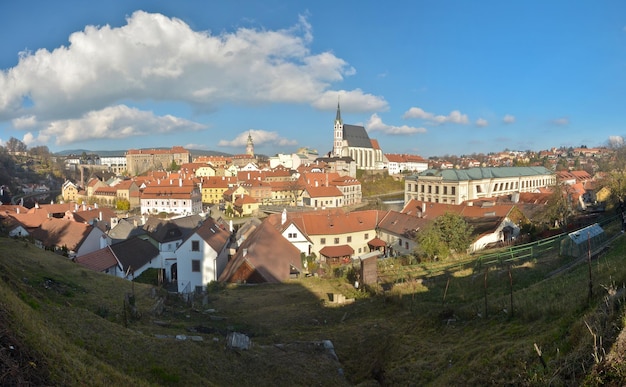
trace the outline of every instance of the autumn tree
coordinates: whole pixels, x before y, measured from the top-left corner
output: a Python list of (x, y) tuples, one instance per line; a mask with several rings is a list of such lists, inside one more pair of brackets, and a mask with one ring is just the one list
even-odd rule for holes
[(444, 259), (454, 252), (465, 252), (472, 241), (472, 235), (473, 229), (465, 220), (462, 216), (451, 212), (446, 212), (445, 214), (438, 217), (425, 228), (417, 234), (418, 252), (427, 257)]
[(27, 148), (26, 144), (19, 140), (13, 137), (12, 137), (6, 142), (5, 146), (7, 150), (11, 153), (26, 152)]

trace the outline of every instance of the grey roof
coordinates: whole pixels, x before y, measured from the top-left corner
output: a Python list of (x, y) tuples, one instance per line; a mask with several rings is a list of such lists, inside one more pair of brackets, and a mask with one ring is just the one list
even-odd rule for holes
[(440, 177), (444, 181), (457, 181), (478, 180), (496, 178), (502, 178), (519, 177), (543, 175), (552, 175), (554, 172), (544, 167), (490, 167), (480, 168), (458, 169), (429, 169), (413, 176), (418, 179), (421, 177), (430, 177), (428, 176)]
[(109, 246), (122, 266), (122, 270), (126, 271), (130, 268), (132, 270), (136, 270), (141, 268), (152, 260), (159, 256), (159, 250), (148, 241), (134, 237), (125, 241)]
[(202, 217), (198, 215), (191, 215), (185, 217), (167, 220), (151, 217), (148, 219), (143, 227), (143, 229), (147, 231), (153, 239), (160, 243), (164, 243), (182, 239), (187, 239), (202, 223)]
[(108, 232), (109, 237), (111, 238), (112, 244), (118, 243), (125, 240), (135, 236), (145, 235), (146, 231), (142, 228), (134, 225), (135, 224), (126, 219), (120, 219), (117, 225)]
[(343, 124), (343, 139), (347, 141), (347, 142), (350, 147), (373, 148), (370, 138), (363, 126), (352, 125), (348, 124)]

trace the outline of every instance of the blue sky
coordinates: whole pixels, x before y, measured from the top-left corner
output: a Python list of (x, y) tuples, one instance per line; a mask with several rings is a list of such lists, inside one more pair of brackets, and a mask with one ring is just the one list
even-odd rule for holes
[(626, 133), (626, 4), (622, 1), (391, 1), (169, 1), (30, 1), (0, 2), (0, 142), (16, 137), (31, 147), (45, 144), (53, 152), (70, 149), (109, 150), (178, 146), (243, 154), (248, 133), (253, 135), (256, 154), (291, 153), (304, 146), (324, 154), (332, 149), (333, 123), (338, 99), (344, 123), (363, 125), (386, 153), (412, 153), (424, 157), (587, 145), (592, 147), (621, 142)]

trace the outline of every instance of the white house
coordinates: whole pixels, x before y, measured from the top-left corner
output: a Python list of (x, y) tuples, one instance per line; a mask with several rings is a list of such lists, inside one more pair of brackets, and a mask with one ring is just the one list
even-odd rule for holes
[(208, 218), (203, 224), (192, 233), (190, 237), (185, 240), (176, 251), (177, 283), (179, 293), (188, 293), (205, 290), (208, 283), (216, 281), (228, 262), (228, 250), (230, 237), (230, 233), (219, 226), (212, 218)]
[(181, 214), (182, 215), (198, 214), (202, 212), (202, 195), (199, 186), (184, 184), (181, 179), (178, 185), (171, 184), (171, 185), (161, 183), (147, 186), (141, 194), (140, 203), (142, 214), (160, 213), (160, 212)]

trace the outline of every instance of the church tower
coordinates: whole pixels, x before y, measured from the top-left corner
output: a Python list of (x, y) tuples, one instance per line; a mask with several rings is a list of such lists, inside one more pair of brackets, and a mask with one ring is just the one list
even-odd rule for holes
[(254, 157), (254, 146), (251, 134), (250, 132), (247, 140), (246, 153), (246, 154), (252, 157)]
[(334, 139), (333, 152), (333, 156), (338, 157), (342, 157), (343, 139), (343, 123), (341, 117), (339, 101), (338, 100), (337, 111), (336, 116), (334, 124)]

